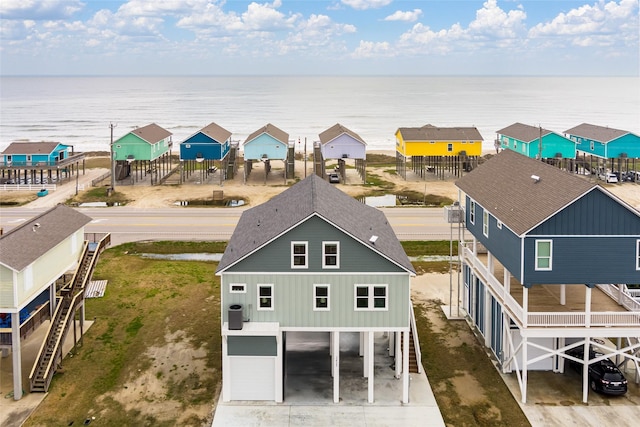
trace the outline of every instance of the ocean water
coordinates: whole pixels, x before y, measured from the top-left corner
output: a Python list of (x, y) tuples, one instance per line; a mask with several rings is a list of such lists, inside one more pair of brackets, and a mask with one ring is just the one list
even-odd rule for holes
[(476, 126), (484, 138), (484, 149), (491, 152), (497, 130), (517, 122), (538, 126), (560, 133), (583, 122), (627, 130), (640, 134), (640, 79), (633, 77), (475, 77), (389, 76), (379, 77), (257, 76), (189, 77), (0, 77), (0, 151), (14, 141), (54, 141), (73, 145), (76, 152), (109, 151), (110, 123), (115, 124), (114, 141), (135, 128), (154, 122), (173, 133), (173, 140), (176, 145), (212, 121), (232, 132), (232, 139), (241, 143), (253, 132), (267, 123), (271, 123), (288, 133), (291, 141), (307, 141), (309, 149), (320, 133), (336, 123), (340, 123), (360, 135), (370, 150), (395, 150), (395, 130), (401, 127), (418, 127), (428, 123), (437, 126)]

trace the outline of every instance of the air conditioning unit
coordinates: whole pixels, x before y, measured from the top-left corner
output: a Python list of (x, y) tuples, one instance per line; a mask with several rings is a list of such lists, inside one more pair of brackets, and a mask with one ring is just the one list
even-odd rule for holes
[(233, 304), (229, 306), (228, 313), (228, 326), (229, 330), (242, 330), (243, 326), (243, 306), (240, 304)]

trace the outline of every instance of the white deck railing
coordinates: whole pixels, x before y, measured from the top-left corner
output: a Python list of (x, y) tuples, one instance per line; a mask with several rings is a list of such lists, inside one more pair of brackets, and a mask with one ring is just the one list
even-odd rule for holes
[(55, 184), (0, 184), (0, 191), (39, 191), (43, 189), (47, 189), (49, 191), (55, 191), (58, 185)]
[[(494, 297), (502, 304), (504, 309), (511, 314), (511, 318), (520, 328), (571, 327), (635, 327), (640, 328), (640, 311), (617, 312), (528, 312), (525, 320), (524, 309), (510, 294), (506, 293), (502, 283), (489, 273), (488, 269), (472, 252), (468, 247), (464, 246), (462, 254), (467, 263), (471, 265), (475, 273), (479, 277)], [(616, 287), (614, 295), (610, 288), (604, 292), (618, 302), (618, 291)], [(625, 307), (631, 309), (626, 306), (637, 302), (627, 295)]]
[[(640, 291), (634, 290), (628, 290), (625, 285), (603, 284), (597, 286), (597, 287), (628, 310), (639, 312), (640, 310), (640, 303), (637, 298), (640, 298)], [(623, 286), (622, 290), (618, 287)]]

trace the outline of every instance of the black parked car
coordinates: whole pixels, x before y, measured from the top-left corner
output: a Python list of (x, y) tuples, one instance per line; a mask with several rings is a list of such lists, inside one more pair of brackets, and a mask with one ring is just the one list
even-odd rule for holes
[[(592, 390), (605, 394), (620, 395), (627, 393), (627, 381), (623, 374), (611, 360), (604, 359), (597, 362), (591, 363), (588, 368), (589, 378), (589, 383)], [(581, 360), (583, 360), (584, 350), (581, 345), (566, 352), (566, 354)], [(583, 371), (583, 364), (566, 358), (567, 363), (575, 370), (582, 374)], [(590, 359), (602, 356), (603, 354), (590, 349)]]

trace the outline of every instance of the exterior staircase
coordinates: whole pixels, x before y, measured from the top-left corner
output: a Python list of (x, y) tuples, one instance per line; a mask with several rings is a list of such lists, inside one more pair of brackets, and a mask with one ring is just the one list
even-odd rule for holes
[(410, 300), (409, 305), (410, 303), (410, 323), (409, 346), (409, 373), (422, 373), (424, 370), (421, 360), (421, 353), (417, 330), (417, 327), (415, 319), (415, 313), (413, 308), (413, 304)]
[(30, 375), (30, 392), (46, 392), (63, 356), (62, 347), (70, 327), (74, 324), (75, 312), (84, 303), (84, 291), (92, 276), (99, 254), (106, 244), (104, 238), (100, 243), (96, 244), (85, 243), (78, 267), (71, 281), (61, 289), (56, 299), (57, 305), (48, 331)]
[(409, 373), (419, 373), (418, 361), (416, 353), (415, 345), (414, 340), (414, 333), (412, 328), (409, 335)]

